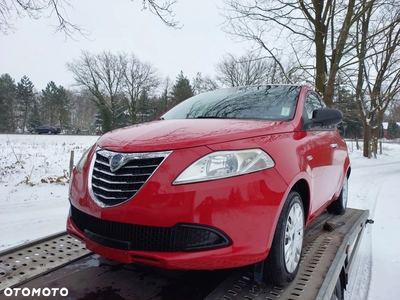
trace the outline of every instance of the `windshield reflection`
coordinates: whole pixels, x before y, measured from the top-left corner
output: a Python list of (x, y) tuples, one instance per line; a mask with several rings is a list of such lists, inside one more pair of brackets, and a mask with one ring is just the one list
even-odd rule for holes
[(204, 118), (215, 118), (248, 119), (275, 120), (281, 121), (293, 119), (301, 87), (297, 86), (273, 85), (255, 86), (228, 88), (209, 92), (197, 95), (184, 101), (163, 115), (160, 119), (181, 119)]

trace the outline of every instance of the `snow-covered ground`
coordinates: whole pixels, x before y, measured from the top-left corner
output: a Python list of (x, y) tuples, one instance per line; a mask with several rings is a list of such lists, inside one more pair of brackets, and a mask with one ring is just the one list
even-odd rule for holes
[(71, 151), (74, 151), (75, 163), (79, 159), (84, 150), (95, 142), (99, 136), (38, 135), (0, 135), (0, 251), (9, 247), (24, 243), (30, 240), (37, 239), (64, 230), (69, 207), (68, 198), (68, 182)]
[[(0, 135), (0, 251), (10, 247), (64, 230), (69, 206), (67, 198), (68, 192), (67, 179), (69, 174), (70, 154), (73, 149), (76, 163), (83, 151), (97, 140), (98, 136), (36, 135)], [(367, 227), (350, 279), (349, 287), (345, 299), (356, 300), (368, 299), (373, 300), (398, 300), (400, 293), (400, 221), (400, 143), (383, 143), (383, 154), (376, 159), (367, 159), (362, 156), (361, 150), (357, 150), (354, 142), (348, 142), (353, 170), (349, 183), (349, 207), (370, 210), (370, 218), (375, 219), (375, 224)]]

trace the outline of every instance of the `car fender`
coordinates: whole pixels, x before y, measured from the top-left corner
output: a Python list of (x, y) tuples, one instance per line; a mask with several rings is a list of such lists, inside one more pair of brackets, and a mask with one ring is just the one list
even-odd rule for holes
[[(311, 178), (309, 173), (305, 171), (301, 172), (297, 173), (288, 184), (288, 187), (284, 195), (283, 199), (286, 200), (288, 196), (291, 191), (296, 190), (301, 195), (305, 212), (306, 222), (307, 225), (309, 222), (309, 217), (311, 213), (310, 198), (311, 182)], [(298, 188), (298, 184), (300, 183), (306, 187), (306, 191), (299, 191)], [(281, 214), (281, 212), (285, 201), (282, 201), (279, 209)]]

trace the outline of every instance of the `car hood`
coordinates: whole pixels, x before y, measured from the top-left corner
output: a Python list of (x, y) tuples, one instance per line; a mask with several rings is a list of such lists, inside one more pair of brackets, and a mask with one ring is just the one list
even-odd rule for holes
[(293, 131), (294, 127), (290, 122), (278, 122), (262, 120), (214, 119), (178, 119), (174, 120), (162, 120), (139, 124), (115, 130), (103, 135), (97, 142), (98, 146), (114, 151), (125, 152), (134, 152), (157, 151), (171, 150), (220, 143), (259, 136)]

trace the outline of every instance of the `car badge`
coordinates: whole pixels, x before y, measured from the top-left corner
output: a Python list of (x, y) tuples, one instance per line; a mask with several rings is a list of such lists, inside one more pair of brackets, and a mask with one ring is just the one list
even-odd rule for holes
[(119, 154), (117, 154), (112, 157), (110, 161), (110, 169), (113, 173), (114, 172), (121, 168), (123, 164), (123, 155)]

